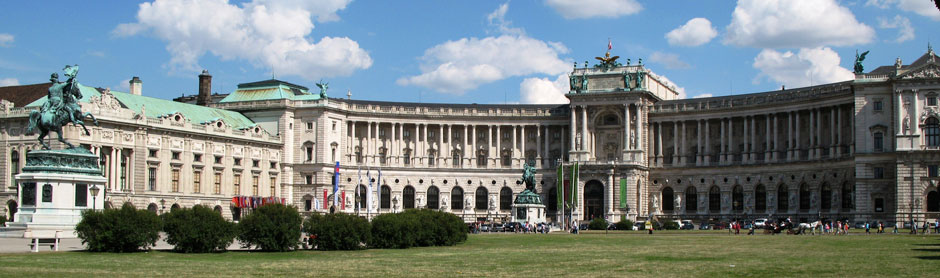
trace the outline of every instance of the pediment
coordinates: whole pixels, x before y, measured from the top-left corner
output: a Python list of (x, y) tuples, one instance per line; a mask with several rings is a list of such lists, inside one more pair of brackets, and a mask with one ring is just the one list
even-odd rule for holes
[(940, 78), (940, 67), (935, 63), (930, 63), (919, 68), (913, 69), (906, 72), (898, 76), (899, 79), (911, 79), (934, 78)]

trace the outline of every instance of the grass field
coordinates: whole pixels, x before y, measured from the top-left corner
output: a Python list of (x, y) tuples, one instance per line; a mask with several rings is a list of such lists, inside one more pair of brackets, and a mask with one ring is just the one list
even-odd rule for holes
[(766, 277), (771, 276), (834, 277), (935, 277), (940, 269), (940, 236), (879, 235), (819, 236), (786, 236), (782, 235), (732, 236), (722, 232), (668, 231), (650, 236), (639, 232), (565, 234), (557, 233), (548, 235), (498, 234), (471, 235), (466, 243), (455, 246), (388, 250), (344, 251), (340, 252), (302, 251), (283, 253), (268, 253), (239, 251), (216, 254), (179, 254), (166, 251), (156, 251), (128, 254), (110, 254), (79, 252), (44, 252), (36, 254), (0, 254), (0, 277), (60, 277), (64, 276), (97, 277), (131, 276), (146, 277), (187, 277), (200, 276), (223, 277), (284, 276), (448, 277), (459, 276), (597, 277), (601, 276), (614, 277), (640, 276), (647, 277)]

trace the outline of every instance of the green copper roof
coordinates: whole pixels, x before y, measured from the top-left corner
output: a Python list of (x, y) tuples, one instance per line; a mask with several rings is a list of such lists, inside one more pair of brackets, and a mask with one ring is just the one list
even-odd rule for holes
[(238, 89), (220, 101), (221, 103), (254, 101), (287, 99), (290, 100), (315, 100), (320, 99), (319, 93), (311, 94), (307, 87), (302, 86), (279, 80), (272, 79), (263, 81), (248, 83), (243, 83), (238, 85)]
[[(177, 102), (168, 100), (144, 96), (140, 96), (121, 92), (111, 91), (111, 94), (125, 107), (139, 114), (143, 110), (146, 116), (150, 118), (156, 118), (176, 113), (178, 112), (188, 119), (192, 124), (201, 124), (220, 119), (227, 125), (235, 129), (239, 129), (251, 127), (255, 125), (255, 123), (240, 113), (233, 111)], [(92, 97), (102, 95), (96, 88), (80, 85), (80, 89), (83, 97), (80, 102), (89, 102)], [(46, 101), (47, 97), (43, 97), (26, 106), (29, 107), (37, 107), (43, 105)]]

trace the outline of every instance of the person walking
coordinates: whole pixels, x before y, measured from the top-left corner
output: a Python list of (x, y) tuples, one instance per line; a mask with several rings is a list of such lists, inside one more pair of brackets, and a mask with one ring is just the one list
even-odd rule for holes
[(922, 234), (927, 235), (930, 233), (929, 227), (929, 223), (925, 220), (923, 225), (923, 229)]
[(902, 225), (901, 222), (896, 222), (893, 229), (893, 234), (898, 234), (898, 231), (901, 225)]
[(866, 234), (870, 234), (870, 223), (866, 222), (865, 225), (865, 230)]

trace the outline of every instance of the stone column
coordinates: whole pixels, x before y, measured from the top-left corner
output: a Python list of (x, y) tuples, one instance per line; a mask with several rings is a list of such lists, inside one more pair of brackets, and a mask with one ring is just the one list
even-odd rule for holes
[[(424, 124), (423, 127), (423, 136), (422, 136), (424, 143), (423, 149), (425, 153), (424, 152), (424, 157), (426, 158), (430, 156), (430, 152), (429, 154), (428, 151), (430, 148), (430, 144), (428, 136), (428, 124)], [(430, 158), (428, 158), (426, 164), (424, 165), (430, 166)]]
[(836, 157), (837, 155), (836, 151), (837, 145), (837, 137), (836, 133), (838, 128), (836, 124), (836, 110), (837, 106), (830, 108), (830, 129), (829, 152), (829, 157)]
[(835, 154), (841, 157), (842, 151), (841, 145), (844, 140), (842, 133), (841, 127), (843, 124), (843, 119), (841, 110), (839, 105), (835, 107), (836, 113), (836, 126), (835, 128), (836, 132), (836, 136), (834, 141), (835, 143)]
[(801, 154), (802, 150), (802, 146), (800, 138), (800, 124), (799, 117), (800, 119), (799, 111), (795, 111), (794, 113), (795, 115), (794, 120), (795, 118), (794, 125), (795, 133), (794, 137), (796, 142), (795, 143), (795, 154), (794, 156), (796, 160), (798, 160), (802, 159)]
[(512, 137), (510, 151), (510, 158), (511, 160), (510, 167), (516, 167), (517, 165), (518, 157), (517, 146), (518, 148), (517, 141), (517, 131), (519, 126), (515, 125), (512, 125)]
[(735, 148), (734, 142), (733, 121), (733, 117), (729, 117), (728, 122), (728, 130), (727, 141), (728, 145), (727, 156), (726, 161), (729, 163), (733, 163)]
[[(545, 155), (543, 151), (543, 141), (545, 140), (542, 136), (542, 125), (538, 124), (536, 126), (536, 133), (535, 137), (536, 141), (536, 168), (541, 168), (543, 155)], [(547, 136), (547, 132), (543, 133)]]
[[(636, 108), (636, 116), (635, 123), (636, 121), (635, 130), (636, 128), (635, 135), (635, 149), (640, 150), (645, 150), (643, 144), (644, 132), (643, 113), (645, 110), (642, 104), (642, 102), (638, 102)], [(643, 158), (643, 154), (640, 154), (637, 159), (638, 162), (642, 162)]]
[(437, 152), (435, 159), (435, 166), (439, 168), (443, 166), (445, 160), (446, 154), (444, 146), (444, 139), (445, 131), (444, 124), (439, 124), (438, 143), (436, 148)]
[(495, 164), (497, 168), (502, 167), (502, 153), (501, 146), (502, 134), (500, 130), (500, 125), (496, 125), (495, 129), (496, 135), (495, 145), (496, 149), (496, 159)]
[(624, 107), (624, 150), (626, 150), (631, 149), (631, 145), (632, 143), (630, 137), (630, 124), (631, 118), (629, 110), (629, 104), (625, 104)]
[(588, 140), (587, 113), (587, 107), (585, 106), (581, 106), (582, 110), (581, 111), (582, 115), (581, 116), (581, 126), (582, 130), (581, 145), (581, 151), (584, 151), (586, 156), (586, 154), (589, 149), (587, 144)]
[[(399, 153), (401, 157), (401, 160), (400, 165), (404, 165), (404, 157), (401, 152), (403, 151), (404, 147), (403, 148), (404, 143), (405, 143), (403, 139), (404, 123), (399, 123), (398, 126), (398, 131), (396, 135), (397, 137), (398, 144), (397, 148)], [(413, 153), (410, 155), (413, 156)], [(410, 166), (410, 161), (409, 164)]]
[(705, 125), (704, 136), (705, 140), (704, 157), (704, 164), (702, 165), (710, 165), (711, 156), (710, 133), (710, 124), (708, 119), (704, 119)]
[(895, 111), (897, 111), (896, 125), (897, 135), (901, 135), (904, 133), (902, 123), (903, 117), (903, 105), (902, 92), (899, 90), (896, 91), (897, 99), (895, 105)]
[(764, 158), (765, 162), (772, 161), (773, 157), (773, 151), (771, 147), (772, 142), (772, 135), (774, 134), (771, 129), (772, 125), (771, 120), (773, 114), (768, 114), (764, 116), (766, 117), (765, 130), (764, 141), (765, 139), (765, 154)]
[(472, 154), (472, 149), (469, 153), (468, 150), (469, 145), (468, 143), (471, 138), (467, 137), (470, 135), (468, 133), (469, 125), (463, 125), (463, 138), (461, 147), (462, 151), (461, 156), (461, 168), (466, 168), (469, 166), (466, 164), (470, 163), (469, 159), (468, 158), (468, 153)]
[(702, 131), (702, 120), (696, 120), (697, 125), (696, 130), (697, 136), (697, 145), (696, 166), (702, 166), (703, 164), (703, 160)]
[(366, 146), (363, 150), (364, 164), (367, 165), (373, 165), (372, 161), (370, 161), (373, 153), (372, 149), (374, 148), (374, 143), (372, 140), (372, 122), (367, 122), (367, 132), (365, 140), (364, 139)]
[[(545, 125), (544, 127), (545, 133), (544, 131), (543, 135), (539, 136), (540, 138), (544, 136), (544, 137), (540, 142), (544, 141), (542, 147), (541, 145), (542, 151), (542, 159), (547, 159), (545, 158), (551, 159), (550, 151), (549, 151), (551, 140), (550, 125)], [(548, 162), (548, 163), (543, 161), (543, 165), (546, 163), (550, 165), (552, 163)]]
[(794, 122), (793, 120), (794, 112), (790, 110), (787, 114), (788, 118), (787, 129), (788, 127), (787, 134), (788, 138), (787, 139), (787, 160), (790, 161), (794, 160), (795, 155), (793, 155), (795, 147), (795, 143), (793, 134), (794, 132)]
[(607, 189), (606, 207), (607, 216), (608, 218), (613, 214), (614, 202), (614, 170), (610, 169), (606, 176), (608, 176), (606, 189)]
[(657, 125), (657, 132), (656, 139), (657, 137), (656, 148), (656, 155), (657, 165), (659, 166), (663, 166), (663, 148), (662, 138), (663, 140), (662, 131), (663, 127), (662, 122), (658, 122)]
[(576, 144), (575, 140), (576, 136), (576, 106), (571, 106), (570, 109), (570, 122), (569, 127), (570, 134), (569, 139), (570, 137), (570, 144), (569, 151), (577, 149), (576, 148)]
[(756, 142), (756, 137), (757, 133), (756, 129), (757, 116), (751, 116), (750, 127), (750, 136), (749, 134), (750, 143), (748, 147), (750, 162), (753, 163), (756, 161), (757, 152), (756, 151), (757, 147)]
[[(375, 128), (374, 139), (376, 143), (375, 151), (377, 155), (378, 153), (378, 149), (380, 146), (384, 146), (384, 139), (380, 139), (379, 137), (380, 131), (379, 133), (380, 127), (381, 122), (376, 122), (375, 124)], [(388, 152), (386, 152), (386, 160), (388, 156)], [(376, 164), (380, 164), (382, 163), (378, 163)]]
[(726, 122), (724, 118), (721, 118), (720, 121), (721, 125), (720, 128), (720, 148), (719, 159), (720, 164), (724, 164), (726, 160), (726, 155), (727, 147), (725, 138), (726, 134)]
[(520, 155), (522, 163), (528, 163), (526, 155), (526, 142), (527, 140), (525, 132), (525, 125), (521, 125), (523, 126), (520, 126), (520, 138), (521, 142), (520, 145)]
[(471, 125), (470, 127), (469, 125), (470, 130), (469, 135), (471, 137), (467, 137), (467, 139), (469, 143), (469, 158), (470, 156), (469, 163), (470, 163), (469, 167), (474, 168), (476, 168), (476, 158), (477, 160), (476, 153), (476, 136), (475, 125)]
[[(920, 135), (920, 129), (918, 126), (920, 109), (920, 102), (918, 98), (918, 89), (912, 89), (912, 102), (911, 106), (913, 107), (910, 112), (910, 127), (913, 135)], [(924, 145), (926, 142), (924, 139)]]
[(774, 145), (772, 149), (772, 160), (775, 162), (779, 161), (780, 159), (778, 151), (781, 147), (779, 143), (779, 119), (776, 118), (778, 114), (774, 113), (775, 114), (771, 114), (772, 118), (773, 126), (773, 143)]
[(420, 134), (420, 124), (416, 123), (414, 125), (414, 132), (412, 137), (413, 145), (412, 158), (413, 156), (415, 166), (421, 165), (422, 161), (423, 161), (422, 157), (423, 157), (424, 150), (422, 150), (419, 144)]
[(822, 152), (821, 153), (822, 142), (822, 110), (823, 109), (819, 108), (814, 109), (815, 125), (815, 133), (813, 137), (814, 139), (814, 159), (820, 159)]
[[(361, 142), (358, 138), (356, 126), (357, 121), (351, 121), (350, 127), (351, 129), (352, 136), (349, 144), (352, 149), (351, 149), (349, 153), (355, 156), (355, 149), (358, 146), (360, 149), (360, 153), (361, 155), (364, 150), (361, 145)], [(351, 161), (355, 161), (356, 164), (357, 165), (361, 165), (361, 162), (355, 160), (355, 157), (353, 157)]]
[(677, 166), (681, 165), (680, 153), (679, 146), (679, 122), (674, 120), (673, 125), (674, 129), (673, 138), (673, 166)]
[(742, 127), (743, 131), (742, 134), (743, 138), (742, 142), (743, 146), (741, 150), (741, 160), (742, 164), (748, 163), (750, 159), (750, 155), (749, 154), (750, 150), (748, 145), (749, 141), (749, 133), (748, 116), (742, 116)]

